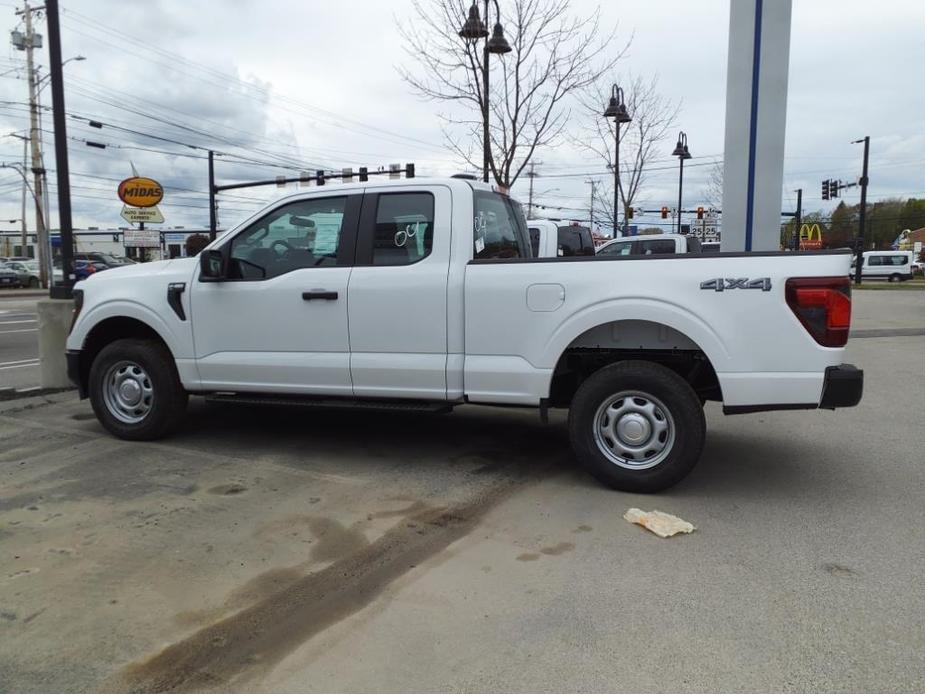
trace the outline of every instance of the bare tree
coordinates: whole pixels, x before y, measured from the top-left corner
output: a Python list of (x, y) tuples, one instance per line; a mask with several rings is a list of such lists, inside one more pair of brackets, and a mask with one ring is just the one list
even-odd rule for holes
[(482, 168), (482, 113), (487, 104), (490, 114), (490, 171), (498, 186), (512, 187), (538, 148), (557, 142), (569, 119), (568, 97), (590, 85), (613, 68), (628, 46), (614, 47), (616, 29), (606, 34), (601, 30), (598, 11), (582, 18), (569, 14), (570, 0), (504, 0), (502, 20), (512, 51), (503, 57), (490, 56), (490, 93), (484, 94), (482, 77), (483, 55), (481, 42), (471, 43), (459, 38), (458, 31), (468, 12), (468, 0), (414, 0), (414, 18), (398, 26), (407, 53), (417, 64), (415, 68), (399, 67), (402, 78), (425, 99), (462, 106), (464, 115), (460, 118), (458, 109), (439, 114), (444, 121), (444, 134), (451, 149), (474, 168)]
[[(680, 101), (671, 100), (659, 93), (657, 76), (647, 79), (640, 76), (631, 76), (619, 83), (624, 91), (628, 111), (632, 118), (631, 122), (622, 126), (620, 136), (620, 211), (613, 210), (613, 181), (604, 180), (598, 191), (598, 199), (600, 203), (602, 226), (616, 228), (621, 213), (631, 207), (645, 181), (648, 165), (662, 153), (660, 145), (676, 121), (680, 108)], [(611, 79), (602, 77), (581, 91), (580, 99), (585, 115), (582, 135), (573, 139), (573, 143), (599, 158), (612, 172), (614, 164), (615, 126), (612, 119), (606, 119), (601, 115), (611, 96)]]
[(712, 165), (707, 182), (701, 194), (711, 208), (718, 210), (722, 208), (724, 173), (723, 161), (719, 160)]

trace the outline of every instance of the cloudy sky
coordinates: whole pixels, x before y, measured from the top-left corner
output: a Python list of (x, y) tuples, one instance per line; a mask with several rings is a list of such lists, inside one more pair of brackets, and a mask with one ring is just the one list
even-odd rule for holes
[[(420, 100), (398, 76), (397, 67), (415, 65), (403, 52), (396, 25), (413, 21), (411, 0), (332, 2), (313, 0), (226, 0), (222, 2), (74, 0), (63, 5), (63, 54), (87, 58), (65, 66), (75, 226), (122, 226), (115, 189), (133, 162), (139, 173), (158, 179), (168, 189), (162, 208), (168, 226), (202, 227), (207, 224), (205, 152), (185, 146), (212, 147), (228, 154), (217, 162), (218, 181), (264, 178), (302, 168), (333, 168), (415, 161), (420, 175), (442, 175), (468, 169), (445, 146), (437, 112), (448, 108)], [(827, 209), (819, 193), (822, 178), (854, 179), (860, 172), (861, 147), (849, 143), (868, 134), (872, 137), (870, 198), (925, 196), (925, 95), (919, 74), (925, 63), (925, 4), (901, 0), (794, 0), (783, 208), (794, 208), (794, 188), (803, 187), (806, 210)], [(708, 171), (722, 158), (729, 0), (611, 0), (601, 4), (602, 25), (619, 27), (613, 51), (632, 39), (612, 78), (618, 82), (630, 73), (659, 76), (661, 92), (682, 102), (676, 129), (686, 130), (694, 158), (685, 169), (685, 207), (704, 204)], [(607, 178), (605, 167), (565, 141), (539, 152), (541, 201), (562, 217), (587, 218), (588, 177)], [(0, 61), (0, 162), (22, 161), (22, 142), (9, 134), (27, 130), (24, 54), (9, 46)], [(637, 202), (656, 208), (677, 198), (677, 173), (671, 132)], [(240, 191), (221, 199), (220, 224), (227, 227), (282, 190), (269, 188)], [(0, 228), (19, 228), (5, 221), (20, 217), (21, 186), (14, 171), (0, 172)], [(21, 26), (13, 2), (0, 2), (0, 16), (9, 32)], [(50, 113), (44, 117), (48, 169), (54, 169)], [(575, 15), (589, 15), (600, 4), (594, 0), (572, 0)], [(515, 195), (526, 200), (525, 178), (515, 186)], [(47, 47), (36, 54), (45, 75)], [(107, 124), (102, 130), (89, 127), (87, 118)], [(107, 144), (107, 149), (89, 148), (84, 140)], [(845, 200), (855, 202), (858, 194), (846, 190)], [(51, 104), (47, 88), (42, 103)]]

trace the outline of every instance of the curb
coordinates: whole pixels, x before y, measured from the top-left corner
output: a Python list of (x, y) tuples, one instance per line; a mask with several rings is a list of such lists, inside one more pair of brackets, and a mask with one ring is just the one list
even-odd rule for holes
[(49, 294), (49, 290), (20, 290), (15, 289), (11, 290), (4, 290), (0, 295), (0, 299), (7, 298), (36, 298), (47, 297)]

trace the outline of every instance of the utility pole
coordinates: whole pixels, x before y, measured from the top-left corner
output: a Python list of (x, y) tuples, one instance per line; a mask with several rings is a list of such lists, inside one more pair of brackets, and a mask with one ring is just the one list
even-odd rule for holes
[(868, 181), (869, 147), (870, 137), (866, 136), (861, 140), (854, 141), (853, 144), (863, 143), (864, 147), (862, 176), (860, 181), (861, 193), (859, 215), (859, 233), (856, 252), (855, 275), (855, 284), (860, 285), (861, 281), (863, 258), (866, 212), (866, 204)]
[(46, 222), (43, 212), (43, 204), (44, 192), (42, 182), (43, 169), (39, 135), (37, 82), (33, 56), (33, 50), (37, 43), (41, 47), (41, 37), (36, 35), (33, 30), (32, 13), (39, 10), (33, 10), (25, 0), (23, 10), (16, 12), (24, 17), (25, 29), (23, 46), (26, 56), (30, 112), (30, 137), (34, 195), (36, 208), (36, 226), (41, 285), (46, 289), (50, 283), (50, 269), (51, 263)]
[[(216, 237), (217, 226), (216, 213), (216, 196), (214, 172), (214, 150), (208, 150), (208, 169), (209, 201), (209, 231), (210, 241), (214, 241)], [(532, 191), (532, 179), (531, 181), (531, 193)]]
[(796, 190), (797, 196), (797, 200), (796, 211), (794, 219), (794, 233), (792, 243), (792, 250), (797, 251), (799, 247), (800, 230), (802, 225), (802, 195), (803, 191), (802, 188)]
[(543, 162), (539, 162), (531, 161), (529, 165), (530, 168), (526, 175), (529, 179), (528, 213), (526, 218), (531, 219), (533, 218), (533, 206), (534, 184), (534, 178), (539, 175), (535, 171), (535, 165), (542, 165)]
[(596, 191), (596, 187), (597, 183), (594, 179), (589, 179), (584, 182), (590, 184), (591, 188), (590, 207), (589, 215), (590, 219), (590, 227), (592, 234), (594, 230), (594, 202)]
[[(28, 237), (26, 215), (27, 183), (25, 177), (23, 181), (21, 200), (21, 251), (20, 255), (27, 256), (27, 251)], [(23, 140), (23, 155), (22, 168), (23, 172), (28, 171), (28, 153), (29, 137), (15, 133), (11, 133), (11, 136)]]
[(59, 224), (61, 242), (63, 287), (59, 292), (52, 289), (51, 298), (69, 299), (73, 298), (73, 288), (76, 278), (74, 272), (74, 255), (66, 123), (63, 76), (63, 64), (61, 46), (58, 0), (46, 0), (46, 15), (49, 37), (49, 69), (54, 132)]

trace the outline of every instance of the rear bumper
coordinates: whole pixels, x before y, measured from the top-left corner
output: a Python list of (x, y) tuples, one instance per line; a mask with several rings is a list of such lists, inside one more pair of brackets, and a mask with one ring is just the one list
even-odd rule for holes
[(67, 376), (72, 383), (74, 383), (78, 390), (79, 396), (82, 399), (88, 398), (87, 385), (81, 375), (80, 362), (80, 358), (81, 354), (80, 350), (66, 350), (66, 356)]
[(825, 380), (819, 407), (823, 409), (832, 409), (856, 406), (861, 400), (863, 392), (863, 371), (850, 364), (844, 364), (837, 366), (831, 366), (826, 369)]
[(837, 409), (856, 406), (860, 402), (863, 392), (863, 371), (850, 364), (827, 367), (824, 375), (821, 399), (819, 403), (796, 403), (724, 406), (723, 411), (725, 415), (742, 414), (779, 410)]

